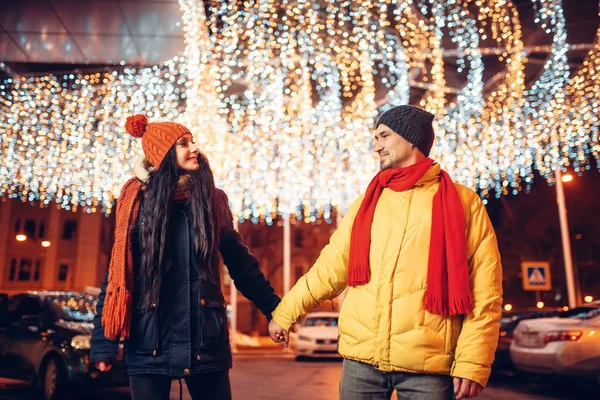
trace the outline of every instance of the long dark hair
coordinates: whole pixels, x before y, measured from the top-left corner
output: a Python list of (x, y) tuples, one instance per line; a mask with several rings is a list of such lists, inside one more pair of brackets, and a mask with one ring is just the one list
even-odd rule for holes
[(146, 308), (158, 303), (162, 277), (171, 269), (166, 252), (167, 232), (173, 198), (178, 182), (182, 179), (187, 180), (189, 191), (187, 205), (194, 234), (194, 247), (196, 266), (200, 278), (209, 280), (214, 282), (218, 280), (218, 251), (220, 232), (218, 211), (221, 205), (217, 203), (217, 193), (212, 172), (207, 159), (201, 152), (198, 156), (200, 170), (192, 172), (180, 171), (177, 166), (175, 145), (167, 154), (157, 170), (151, 169), (144, 194), (143, 209), (140, 215), (141, 264), (140, 268), (141, 288)]

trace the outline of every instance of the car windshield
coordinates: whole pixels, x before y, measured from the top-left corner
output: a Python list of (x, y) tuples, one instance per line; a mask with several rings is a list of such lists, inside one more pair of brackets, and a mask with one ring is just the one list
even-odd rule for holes
[(310, 327), (337, 327), (338, 325), (338, 318), (336, 317), (310, 317), (305, 320), (303, 326)]
[(585, 312), (581, 312), (575, 315), (570, 316), (570, 318), (583, 319), (587, 320), (595, 317), (600, 315), (600, 308), (595, 308), (597, 309), (592, 309), (591, 311)]
[(583, 317), (589, 313), (599, 310), (598, 309), (598, 308), (591, 306), (580, 306), (561, 313), (561, 318), (579, 318), (586, 319), (588, 319)]
[(76, 294), (65, 294), (63, 295), (49, 296), (48, 299), (52, 308), (56, 315), (58, 320), (73, 322), (92, 322), (95, 315), (97, 298), (88, 295)]

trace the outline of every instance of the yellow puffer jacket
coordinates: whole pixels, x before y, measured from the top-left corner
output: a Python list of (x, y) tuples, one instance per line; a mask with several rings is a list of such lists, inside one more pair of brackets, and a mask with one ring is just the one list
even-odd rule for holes
[[(370, 364), (383, 371), (447, 374), (471, 380), (486, 386), (498, 340), (502, 298), (502, 281), (501, 264), (495, 234), (484, 206), (477, 194), (464, 186), (455, 184), (463, 206), (466, 223), (466, 244), (469, 263), (470, 283), (474, 304), (474, 310), (467, 316), (444, 317), (424, 311), (424, 295), (427, 284), (427, 273), (433, 197), (438, 188), (439, 164), (434, 164), (413, 188), (400, 193), (384, 188), (376, 208), (371, 234), (370, 260), (371, 280), (364, 286), (350, 287), (343, 302), (339, 320), (339, 352), (343, 357)], [(355, 201), (313, 267), (296, 284), (284, 298), (273, 314), (274, 321), (285, 329), (320, 303), (337, 296), (346, 288), (350, 240), (353, 221), (363, 197)]]

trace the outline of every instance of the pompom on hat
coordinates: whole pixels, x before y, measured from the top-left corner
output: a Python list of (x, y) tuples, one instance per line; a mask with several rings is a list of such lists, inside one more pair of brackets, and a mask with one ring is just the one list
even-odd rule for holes
[(142, 114), (137, 114), (127, 118), (125, 128), (133, 137), (142, 139), (142, 146), (145, 156), (154, 167), (158, 169), (166, 155), (180, 137), (191, 132), (184, 126), (174, 122), (155, 122), (149, 123), (146, 117)]
[(136, 138), (141, 138), (143, 135), (149, 120), (142, 114), (138, 114), (133, 116), (128, 117), (126, 123), (126, 131)]

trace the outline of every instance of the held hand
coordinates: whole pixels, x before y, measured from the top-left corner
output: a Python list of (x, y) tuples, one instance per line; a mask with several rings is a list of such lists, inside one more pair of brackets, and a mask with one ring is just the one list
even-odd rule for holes
[(473, 381), (464, 378), (460, 378), (454, 377), (453, 382), (454, 388), (454, 392), (456, 396), (456, 400), (471, 398), (475, 398), (480, 394), (483, 389), (481, 385)]
[(289, 336), (288, 331), (284, 329), (272, 320), (271, 320), (269, 324), (269, 334), (272, 340), (277, 343), (283, 343), (287, 349), (289, 342)]
[(108, 361), (96, 361), (94, 364), (96, 369), (100, 371), (101, 372), (109, 372), (112, 367), (112, 362)]

